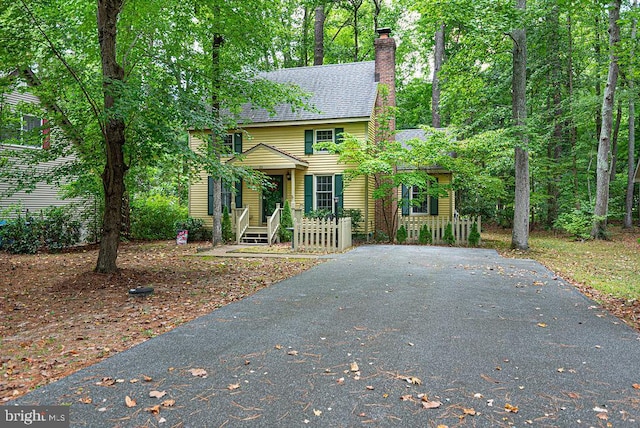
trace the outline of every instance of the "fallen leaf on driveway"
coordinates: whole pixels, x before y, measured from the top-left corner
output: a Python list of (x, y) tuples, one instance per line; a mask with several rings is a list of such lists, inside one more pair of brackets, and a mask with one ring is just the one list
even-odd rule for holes
[(161, 404), (162, 407), (173, 407), (175, 404), (175, 400), (171, 399), (166, 399), (168, 400), (164, 400)]
[(540, 323), (539, 323), (536, 325), (542, 328), (546, 328), (547, 326), (547, 324), (542, 322)]
[(192, 375), (195, 376), (202, 377), (206, 377), (207, 375), (207, 371), (203, 369), (199, 368), (194, 368), (196, 369), (191, 369), (189, 370)]
[(335, 381), (339, 384), (343, 384), (345, 380), (345, 379), (346, 378), (342, 377), (336, 380), (338, 381)]
[(411, 394), (407, 394), (400, 397), (400, 400), (403, 401), (413, 401), (413, 398)]
[(422, 403), (422, 407), (426, 409), (433, 409), (438, 408), (443, 404), (439, 401), (423, 401)]
[(86, 404), (90, 404), (92, 403), (92, 399), (89, 397), (84, 397), (79, 400), (80, 402)]
[(240, 384), (238, 383), (234, 384), (229, 384), (227, 387), (228, 390), (232, 391), (240, 388)]
[(640, 384), (636, 383), (635, 383), (631, 386), (635, 389), (640, 389)]
[(160, 411), (160, 405), (154, 405), (156, 406), (149, 407), (144, 409), (144, 410), (153, 414), (158, 414)]
[(166, 395), (166, 391), (154, 391), (156, 390), (149, 392), (149, 396), (152, 398), (161, 398)]
[(296, 356), (300, 353), (299, 352), (295, 350), (292, 350), (287, 353), (289, 355)]
[(518, 407), (512, 405), (508, 403), (504, 407), (506, 411), (512, 413), (518, 413), (519, 410)]
[(322, 411), (320, 410), (313, 409), (313, 412), (315, 416), (320, 416), (322, 413)]
[(476, 413), (475, 409), (471, 408), (463, 408), (463, 412), (465, 416), (466, 415), (475, 416), (476, 414)]
[(601, 420), (608, 420), (608, 416), (607, 413), (601, 412), (596, 415), (597, 418)]
[(359, 371), (359, 367), (357, 363), (358, 362), (352, 362), (350, 365), (350, 369), (352, 372), (356, 372)]
[(126, 396), (125, 399), (125, 403), (127, 407), (131, 408), (136, 406), (137, 404), (135, 400), (128, 396)]

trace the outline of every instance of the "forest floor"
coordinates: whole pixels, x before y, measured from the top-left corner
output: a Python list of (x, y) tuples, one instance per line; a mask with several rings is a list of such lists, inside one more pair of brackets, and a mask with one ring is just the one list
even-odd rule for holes
[[(198, 248), (207, 245), (199, 242), (178, 247), (174, 241), (121, 244), (118, 259), (119, 273), (110, 275), (93, 273), (98, 251), (94, 245), (59, 254), (9, 255), (0, 251), (0, 403), (16, 398), (37, 387), (54, 381), (236, 300), (240, 299), (274, 283), (302, 272), (319, 261), (306, 259), (263, 259), (195, 257)], [(140, 286), (154, 286), (154, 292), (147, 296), (132, 296), (127, 291)]]
[[(98, 251), (96, 246), (83, 247), (62, 254), (10, 255), (0, 251), (0, 404), (97, 362), (279, 281), (304, 271), (320, 261), (308, 259), (194, 257), (198, 248), (207, 245), (199, 242), (177, 247), (174, 241), (122, 244), (118, 258), (119, 272), (110, 276), (93, 273)], [(504, 257), (526, 257), (539, 261), (640, 332), (640, 229), (626, 232), (613, 228), (609, 241), (575, 241), (568, 237), (545, 232), (532, 233), (528, 253), (509, 250), (510, 230), (493, 229), (482, 231), (482, 248), (496, 248)], [(131, 296), (127, 291), (138, 286), (153, 286), (155, 291), (149, 296)], [(276, 252), (286, 251), (283, 245)]]

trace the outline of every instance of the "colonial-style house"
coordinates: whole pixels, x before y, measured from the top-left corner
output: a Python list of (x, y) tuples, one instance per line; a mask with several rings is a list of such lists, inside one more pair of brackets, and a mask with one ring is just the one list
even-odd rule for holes
[[(264, 77), (275, 82), (295, 84), (310, 95), (308, 102), (312, 109), (294, 112), (289, 105), (280, 105), (274, 114), (247, 105), (242, 112), (240, 129), (230, 130), (225, 141), (231, 151), (242, 156), (231, 154), (222, 161), (236, 163), (266, 173), (276, 186), (272, 191), (256, 191), (241, 183), (235, 189), (223, 189), (223, 204), (248, 213), (248, 232), (255, 232), (265, 227), (277, 203), (284, 204), (286, 199), (292, 208), (307, 213), (319, 210), (360, 210), (363, 219), (359, 231), (369, 234), (381, 229), (381, 208), (373, 199), (373, 179), (358, 178), (346, 184), (343, 177), (348, 165), (338, 163), (338, 156), (315, 148), (314, 143), (329, 141), (339, 142), (344, 132), (361, 139), (372, 138), (377, 135), (375, 115), (376, 107), (381, 105), (380, 85), (385, 84), (390, 91), (385, 97), (386, 104), (395, 105), (395, 42), (388, 29), (381, 29), (375, 43), (375, 61), (283, 69), (265, 73)], [(189, 211), (191, 216), (203, 219), (211, 225), (213, 215), (212, 180), (203, 172), (198, 181), (191, 183), (189, 197)], [(415, 205), (400, 214), (411, 216), (431, 216), (452, 218), (454, 198), (451, 193), (434, 201), (426, 201), (426, 205)], [(202, 131), (190, 131), (190, 148), (196, 150), (204, 144)], [(452, 175), (446, 170), (433, 171), (441, 184), (449, 183)], [(416, 131), (400, 131), (396, 138), (411, 138), (416, 135)]]

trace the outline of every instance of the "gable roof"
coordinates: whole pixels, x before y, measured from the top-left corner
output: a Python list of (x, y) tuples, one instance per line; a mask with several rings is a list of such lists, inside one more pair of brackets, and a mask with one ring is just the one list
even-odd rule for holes
[(308, 162), (301, 159), (276, 147), (264, 143), (260, 143), (244, 152), (240, 158), (235, 156), (227, 162), (232, 163), (237, 162), (245, 166), (249, 166), (255, 169), (264, 169), (268, 167), (270, 169), (305, 169), (309, 166)]
[(273, 115), (263, 108), (252, 109), (250, 105), (245, 105), (240, 116), (241, 120), (245, 125), (258, 124), (272, 124), (280, 122), (352, 119), (368, 119), (372, 114), (377, 93), (377, 83), (375, 79), (375, 61), (282, 69), (270, 72), (261, 73), (260, 77), (279, 83), (287, 83), (295, 85), (310, 96), (307, 102), (311, 110), (292, 111), (291, 106), (287, 104), (277, 105)]

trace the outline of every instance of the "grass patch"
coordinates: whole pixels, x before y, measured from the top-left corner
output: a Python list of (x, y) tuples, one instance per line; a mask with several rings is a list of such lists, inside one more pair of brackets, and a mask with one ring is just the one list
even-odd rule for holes
[(589, 287), (618, 298), (629, 299), (640, 299), (640, 244), (638, 240), (640, 233), (638, 228), (628, 232), (614, 226), (610, 227), (611, 239), (606, 241), (597, 240), (577, 241), (568, 236), (555, 234), (548, 232), (532, 232), (529, 241), (530, 248), (528, 252), (510, 250), (511, 234), (509, 230), (490, 230), (482, 233), (483, 247), (494, 248), (506, 257), (531, 258), (541, 263), (564, 278)]

